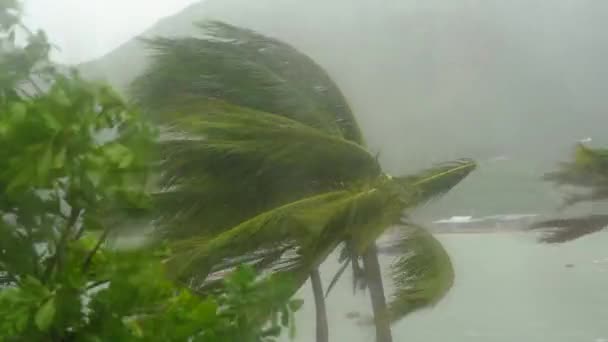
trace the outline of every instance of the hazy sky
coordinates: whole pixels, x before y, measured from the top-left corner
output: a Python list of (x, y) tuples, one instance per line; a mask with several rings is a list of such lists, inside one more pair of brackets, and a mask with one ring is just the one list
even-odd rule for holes
[(161, 18), (176, 13), (188, 5), (200, 0), (25, 0), (25, 19), (28, 25), (37, 28), (43, 28), (48, 34), (52, 42), (62, 49), (53, 56), (60, 62), (77, 63), (101, 56), (136, 35), (142, 32)]

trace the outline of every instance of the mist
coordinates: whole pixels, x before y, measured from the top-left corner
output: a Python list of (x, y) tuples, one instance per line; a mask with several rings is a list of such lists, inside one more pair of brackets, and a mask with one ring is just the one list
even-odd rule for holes
[[(279, 282), (296, 279), (295, 298), (303, 298), (303, 310), (281, 311), (282, 319), (297, 320), (296, 341), (311, 341), (317, 328), (328, 322), (334, 341), (373, 341), (373, 331), (394, 331), (395, 341), (546, 341), (571, 342), (608, 341), (606, 280), (608, 275), (606, 216), (608, 150), (606, 84), (608, 77), (608, 1), (597, 0), (296, 0), (62, 1), (27, 0), (25, 26), (45, 29), (57, 48), (51, 55), (55, 68), (47, 68), (57, 82), (38, 87), (38, 63), (48, 63), (47, 53), (30, 65), (24, 77), (4, 77), (15, 85), (2, 95), (8, 99), (0, 138), (20, 146), (12, 127), (31, 142), (29, 148), (6, 154), (7, 184), (33, 193), (48, 173), (68, 172), (55, 182), (80, 195), (69, 177), (82, 176), (83, 191), (94, 204), (84, 210), (65, 190), (53, 205), (58, 222), (67, 221), (58, 238), (49, 233), (47, 243), (70, 251), (72, 242), (102, 230), (98, 242), (76, 269), (85, 277), (98, 275), (88, 269), (98, 252), (124, 247), (155, 249), (166, 242), (171, 247), (153, 256), (181, 280), (211, 303), (220, 280), (237, 273), (232, 266), (249, 263), (252, 290), (263, 276), (280, 273)], [(23, 312), (36, 312), (33, 321), (41, 331), (54, 320), (55, 290)], [(78, 129), (86, 139), (101, 123), (111, 126), (97, 136), (126, 135), (112, 144), (93, 143), (77, 158), (67, 154), (80, 149)], [(159, 284), (166, 274), (144, 267), (147, 259), (122, 273), (149, 272), (136, 287), (123, 273), (115, 278), (134, 289)], [(54, 256), (33, 254), (40, 266), (50, 268), (41, 278), (60, 273), (67, 259), (60, 248), (47, 248)], [(144, 38), (204, 36), (197, 22), (216, 19), (239, 28), (215, 23), (207, 40), (157, 40), (154, 52)], [(141, 200), (141, 207), (104, 226), (114, 207), (123, 205), (114, 195)], [(31, 205), (23, 195), (24, 212), (9, 200), (0, 204), (42, 227), (47, 214), (29, 215)], [(115, 326), (153, 333), (138, 322), (147, 312), (135, 310)], [(284, 45), (241, 29), (250, 29), (289, 44), (316, 62), (319, 66)], [(584, 188), (590, 193), (574, 198), (555, 184)], [(44, 127), (44, 141), (21, 118), (42, 114), (30, 124)], [(183, 318), (191, 308), (173, 300), (171, 306), (153, 306), (173, 309)], [(542, 176), (561, 167), (566, 171), (549, 182)], [(18, 287), (23, 275), (9, 280), (7, 268), (0, 275)], [(76, 68), (82, 77), (62, 73), (67, 65)], [(32, 236), (17, 218), (8, 223)], [(389, 313), (405, 319), (388, 327)], [(145, 133), (141, 139), (131, 135), (130, 125)], [(30, 55), (25, 47), (22, 59), (8, 60), (17, 66)], [(333, 282), (341, 272), (353, 273), (351, 278)], [(233, 282), (231, 289), (249, 289), (248, 284)], [(208, 312), (231, 311), (222, 303)], [(115, 297), (119, 307), (133, 294)], [(359, 286), (371, 296), (352, 296)], [(141, 180), (141, 197), (130, 186)], [(1, 39), (10, 41), (15, 31), (7, 31)], [(238, 299), (260, 312), (264, 308)], [(144, 142), (156, 151), (138, 149)]]
[[(327, 1), (263, 0), (259, 1), (223, 0), (194, 4), (174, 17), (163, 20), (141, 36), (175, 36), (201, 33), (190, 23), (206, 19), (217, 19), (256, 30), (288, 42), (308, 54), (326, 68), (345, 93), (356, 114), (371, 149), (379, 155), (386, 169), (396, 173), (415, 170), (438, 161), (465, 156), (474, 157), (482, 163), (481, 171), (441, 203), (437, 210), (450, 213), (477, 212), (492, 214), (515, 211), (548, 211), (560, 200), (554, 191), (540, 181), (542, 175), (570, 153), (572, 146), (581, 139), (592, 138), (593, 144), (604, 144), (608, 139), (602, 131), (608, 121), (603, 93), (606, 70), (604, 56), (608, 49), (608, 33), (602, 20), (608, 13), (608, 4), (596, 1), (456, 1), (449, 4), (439, 1)], [(99, 60), (80, 66), (85, 74), (104, 79), (122, 89), (146, 66), (147, 52), (141, 43), (132, 41)], [(479, 193), (495, 197), (494, 201), (479, 200)]]

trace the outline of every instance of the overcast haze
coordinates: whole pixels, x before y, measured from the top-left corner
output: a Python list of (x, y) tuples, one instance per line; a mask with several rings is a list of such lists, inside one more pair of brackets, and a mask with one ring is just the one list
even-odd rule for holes
[(55, 53), (53, 58), (63, 63), (78, 63), (98, 57), (112, 50), (131, 38), (142, 32), (160, 19), (177, 12), (198, 0), (90, 0), (27, 0), (25, 3), (26, 21), (33, 27), (45, 29), (54, 44), (60, 47), (61, 51)]
[[(208, 0), (198, 5), (190, 5), (198, 1), (155, 1), (153, 6), (140, 0), (130, 0), (126, 6), (115, 0), (109, 2), (62, 0), (53, 8), (49, 1), (31, 0), (28, 7), (31, 19), (47, 28), (53, 40), (64, 49), (64, 56), (72, 63), (87, 60), (91, 62), (79, 66), (82, 76), (109, 83), (126, 96), (129, 83), (144, 71), (150, 60), (144, 45), (137, 40), (113, 49), (134, 36), (182, 36), (201, 34), (191, 23), (210, 18), (249, 28), (288, 42), (309, 55), (329, 72), (347, 96), (372, 152), (379, 152), (383, 168), (394, 174), (402, 174), (423, 168), (436, 162), (465, 156), (481, 161), (480, 169), (442, 200), (426, 208), (429, 217), (449, 217), (453, 215), (497, 215), (509, 213), (552, 213), (561, 201), (561, 194), (540, 179), (542, 174), (554, 168), (557, 161), (566, 159), (576, 141), (591, 136), (596, 147), (608, 144), (605, 128), (608, 123), (608, 105), (605, 100), (605, 81), (608, 77), (605, 57), (608, 53), (608, 32), (605, 19), (608, 15), (608, 2), (600, 0), (457, 0), (449, 2), (438, 0)], [(55, 19), (67, 8), (75, 14), (68, 20)], [(105, 58), (95, 58), (112, 50)]]

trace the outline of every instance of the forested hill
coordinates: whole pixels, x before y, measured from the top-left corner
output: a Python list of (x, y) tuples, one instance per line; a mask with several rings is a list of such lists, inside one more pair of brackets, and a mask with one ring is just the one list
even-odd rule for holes
[[(604, 88), (608, 73), (608, 25), (604, 20), (608, 15), (608, 2), (588, 0), (489, 0), (484, 1), (396, 0), (209, 0), (191, 6), (180, 13), (162, 20), (141, 35), (146, 37), (199, 34), (191, 23), (206, 18), (219, 19), (283, 39), (310, 55), (326, 68), (342, 88), (354, 109), (372, 150), (379, 153), (385, 167), (395, 173), (418, 169), (434, 162), (464, 156), (478, 158), (482, 168), (439, 203), (425, 210), (434, 216), (441, 210), (441, 216), (538, 212), (552, 209), (558, 201), (557, 193), (539, 180), (543, 172), (550, 169), (558, 159), (566, 159), (571, 147), (578, 140), (592, 136), (594, 144), (608, 144), (608, 104)], [(103, 57), (79, 66), (86, 76), (105, 80), (122, 89), (146, 66), (148, 54), (140, 41), (132, 40)]]

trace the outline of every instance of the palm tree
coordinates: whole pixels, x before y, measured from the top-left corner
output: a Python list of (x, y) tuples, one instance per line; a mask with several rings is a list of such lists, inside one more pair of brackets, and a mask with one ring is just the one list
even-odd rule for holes
[[(317, 269), (330, 253), (342, 245), (341, 262), (358, 270), (362, 258), (365, 280), (370, 289), (379, 342), (391, 341), (389, 323), (419, 308), (434, 304), (450, 287), (454, 274), (447, 253), (431, 235), (418, 226), (403, 222), (403, 212), (442, 194), (457, 184), (476, 167), (471, 160), (461, 160), (441, 165), (411, 176), (392, 177), (383, 172), (375, 157), (368, 152), (353, 114), (339, 89), (322, 68), (289, 45), (253, 32), (217, 22), (203, 24), (206, 34), (203, 38), (149, 39), (155, 58), (148, 71), (133, 83), (133, 98), (166, 125), (161, 144), (160, 182), (164, 188), (157, 195), (161, 225), (172, 228), (164, 230), (168, 237), (178, 240), (172, 264), (176, 273), (203, 281), (216, 272), (228, 270), (243, 261), (252, 264), (271, 279), (290, 285), (284, 296), (290, 296), (310, 277), (312, 281), (318, 313), (324, 316), (322, 287)], [(386, 229), (397, 224), (403, 224), (403, 237), (394, 245), (405, 253), (391, 268), (397, 291), (386, 306), (375, 242)], [(321, 316), (317, 334), (319, 342), (327, 340), (326, 320)]]
[[(561, 210), (586, 201), (599, 202), (608, 199), (608, 149), (599, 149), (590, 148), (581, 143), (576, 146), (572, 161), (562, 163), (557, 171), (547, 173), (544, 178), (560, 186), (572, 186), (584, 191), (566, 196)], [(531, 229), (542, 229), (546, 231), (541, 237), (541, 241), (548, 243), (560, 243), (573, 240), (601, 230), (608, 226), (608, 214), (596, 214), (579, 217), (553, 219), (535, 223)]]

